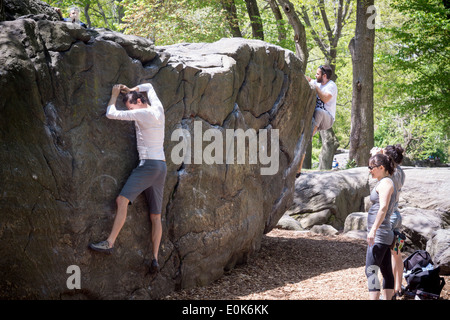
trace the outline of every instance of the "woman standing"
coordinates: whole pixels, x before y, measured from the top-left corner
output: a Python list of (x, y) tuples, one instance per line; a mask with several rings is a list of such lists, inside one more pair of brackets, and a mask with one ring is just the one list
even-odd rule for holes
[(393, 211), (396, 197), (396, 192), (393, 181), (390, 177), (394, 172), (394, 164), (391, 158), (383, 154), (376, 154), (369, 159), (369, 169), (371, 176), (379, 181), (370, 194), (370, 198), (372, 205), (368, 212), (368, 216), (367, 227), (368, 233), (367, 237), (368, 245), (366, 257), (366, 275), (368, 279), (369, 297), (372, 300), (378, 300), (380, 295), (380, 286), (378, 282), (378, 270), (380, 270), (383, 276), (383, 286), (385, 299), (392, 300), (394, 289), (394, 278), (392, 268), (390, 247), (394, 238), (394, 233), (391, 226), (390, 217)]
[[(397, 194), (396, 194), (393, 212), (390, 219), (392, 229), (399, 232), (402, 225), (402, 219), (398, 207), (399, 197), (400, 193), (405, 181), (405, 174), (400, 165), (402, 163), (404, 150), (399, 143), (396, 145), (390, 145), (384, 148), (383, 153), (388, 156), (394, 161), (395, 167), (395, 171), (392, 177)], [(403, 272), (403, 263), (402, 256), (400, 252), (400, 248), (395, 248), (391, 250), (392, 258), (392, 263), (393, 271), (395, 282), (395, 295), (401, 295), (401, 288)]]

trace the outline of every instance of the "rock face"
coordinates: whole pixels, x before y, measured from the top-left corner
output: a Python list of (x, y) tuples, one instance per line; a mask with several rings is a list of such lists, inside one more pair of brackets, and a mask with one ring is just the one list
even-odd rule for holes
[(406, 175), (405, 183), (400, 198), (400, 210), (403, 220), (404, 233), (407, 235), (407, 252), (410, 253), (416, 249), (427, 250), (430, 254), (434, 263), (441, 267), (441, 274), (450, 275), (450, 269), (450, 168), (416, 168), (406, 167), (404, 171)]
[[(0, 298), (81, 299), (85, 298), (116, 299), (159, 298), (174, 290), (209, 283), (259, 249), (262, 235), (273, 228), (293, 201), (295, 173), (309, 133), (315, 97), (300, 69), (300, 62), (293, 53), (263, 42), (238, 39), (224, 39), (212, 44), (183, 44), (157, 48), (148, 40), (103, 30), (88, 30), (76, 25), (53, 20), (34, 15), (0, 23), (0, 196)], [(131, 86), (145, 82), (152, 82), (166, 110), (165, 149), (168, 169), (162, 214), (163, 234), (159, 259), (162, 271), (156, 276), (148, 274), (147, 262), (151, 257), (150, 223), (143, 195), (129, 208), (127, 220), (118, 238), (114, 256), (104, 256), (87, 250), (88, 242), (102, 240), (110, 233), (115, 213), (115, 198), (138, 160), (133, 123), (109, 120), (104, 116), (113, 84), (122, 83)], [(214, 133), (215, 140), (239, 129), (247, 133), (255, 132), (258, 143), (256, 163), (250, 164), (250, 140), (247, 145), (244, 164), (238, 164), (238, 146), (231, 162), (218, 162), (219, 147), (211, 154), (218, 161), (209, 165), (205, 153), (212, 144), (206, 133)], [(193, 149), (190, 157), (175, 161), (177, 146), (191, 137), (204, 154), (198, 158), (198, 149)], [(70, 289), (68, 283), (73, 265), (79, 266), (81, 289)], [(173, 136), (174, 132), (183, 132), (183, 137)], [(267, 134), (268, 143), (264, 144), (263, 133)], [(278, 156), (267, 162), (269, 154)], [(263, 174), (271, 166), (273, 172)]]

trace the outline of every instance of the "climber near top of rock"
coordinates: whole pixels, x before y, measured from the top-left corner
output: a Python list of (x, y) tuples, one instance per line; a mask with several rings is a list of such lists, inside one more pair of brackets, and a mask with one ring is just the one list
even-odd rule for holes
[[(315, 80), (314, 80), (307, 76), (306, 77), (310, 84), (310, 85), (314, 87), (317, 93), (315, 110), (313, 115), (312, 124), (312, 138), (316, 133), (316, 132), (330, 129), (333, 125), (335, 120), (337, 95), (338, 91), (335, 81), (331, 80), (332, 70), (330, 66), (326, 65), (320, 65), (316, 71)], [(300, 175), (305, 155), (303, 155), (297, 173), (297, 177)]]
[[(134, 201), (138, 195), (144, 192), (149, 210), (152, 227), (152, 242), (153, 256), (151, 266), (151, 272), (159, 271), (158, 258), (158, 253), (162, 235), (161, 213), (165, 180), (167, 170), (164, 152), (164, 131), (165, 119), (164, 108), (153, 87), (149, 82), (130, 89), (124, 85), (114, 85), (112, 91), (106, 114), (107, 118), (116, 120), (135, 121), (137, 147), (139, 155), (140, 163), (132, 172), (116, 200), (117, 206), (117, 212), (111, 232), (107, 240), (97, 243), (92, 243), (88, 246), (93, 250), (110, 254), (113, 250), (115, 241), (126, 220), (128, 205)], [(128, 110), (117, 110), (115, 105), (118, 97), (121, 92), (125, 94), (123, 100)], [(143, 93), (147, 93), (147, 98)]]
[(78, 7), (74, 6), (73, 6), (69, 8), (69, 18), (64, 18), (63, 16), (60, 8), (55, 8), (55, 10), (59, 15), (62, 21), (77, 23), (81, 25), (82, 27), (87, 28), (86, 24), (80, 21), (80, 10)]

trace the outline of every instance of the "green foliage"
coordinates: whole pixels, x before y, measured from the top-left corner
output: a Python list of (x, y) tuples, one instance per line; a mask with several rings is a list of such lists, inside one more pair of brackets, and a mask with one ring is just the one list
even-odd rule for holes
[(383, 25), (377, 32), (379, 39), (375, 57), (376, 65), (375, 96), (376, 107), (375, 114), (375, 145), (382, 146), (389, 144), (401, 143), (406, 149), (407, 156), (412, 159), (422, 160), (439, 151), (441, 161), (448, 161), (450, 118), (450, 98), (449, 94), (450, 86), (450, 53), (449, 49), (450, 33), (450, 11), (444, 7), (443, 2), (439, 0), (419, 0), (405, 1), (393, 0), (388, 2), (392, 10), (390, 14), (391, 20)]
[(406, 113), (414, 112), (430, 118), (439, 115), (443, 120), (440, 125), (448, 132), (450, 126), (450, 9), (446, 8), (441, 0), (418, 0), (404, 1), (396, 0), (392, 2), (392, 7), (402, 13), (405, 18), (403, 25), (382, 29), (393, 39), (391, 51), (381, 53), (380, 57), (386, 65), (391, 67), (387, 70), (391, 74), (400, 73), (403, 78), (399, 81), (387, 81), (396, 98), (392, 102), (399, 112)]
[(124, 0), (122, 3), (125, 8), (125, 14), (124, 21), (125, 33), (137, 35), (151, 39), (158, 45), (164, 45), (185, 42), (212, 42), (229, 35), (227, 28), (225, 16), (218, 1), (210, 0), (195, 1), (183, 0), (168, 0), (164, 1), (154, 0)]
[(442, 132), (442, 123), (441, 119), (434, 117), (424, 117), (420, 114), (416, 115), (411, 113), (407, 115), (399, 113), (394, 109), (389, 109), (385, 108), (376, 121), (378, 125), (375, 131), (375, 145), (381, 147), (388, 145), (393, 145), (399, 143), (405, 148), (406, 154), (410, 159), (423, 160), (432, 155), (439, 155), (441, 161), (448, 162), (448, 135)]
[(349, 160), (346, 164), (345, 169), (347, 169), (356, 168), (357, 166), (356, 161), (353, 159)]

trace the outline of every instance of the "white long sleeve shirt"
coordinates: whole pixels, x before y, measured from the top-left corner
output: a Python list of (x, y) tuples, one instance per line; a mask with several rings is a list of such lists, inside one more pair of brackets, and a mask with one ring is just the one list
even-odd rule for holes
[(114, 104), (108, 106), (106, 114), (107, 118), (118, 120), (133, 121), (135, 122), (137, 146), (140, 160), (150, 159), (159, 160), (165, 160), (164, 147), (163, 149), (164, 139), (164, 132), (165, 118), (164, 109), (153, 87), (150, 83), (147, 83), (136, 86), (139, 88), (139, 92), (146, 92), (151, 106), (143, 109), (125, 110), (117, 110)]

